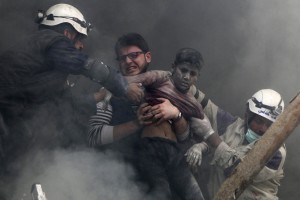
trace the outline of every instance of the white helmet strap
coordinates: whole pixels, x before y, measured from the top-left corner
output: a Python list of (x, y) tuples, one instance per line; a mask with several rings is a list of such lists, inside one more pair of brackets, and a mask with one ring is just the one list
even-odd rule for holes
[(282, 99), (281, 97), (280, 100), (277, 106), (276, 107), (274, 106), (270, 106), (266, 105), (259, 101), (254, 97), (251, 98), (251, 99), (254, 103), (257, 108), (265, 108), (269, 110), (270, 110), (270, 112), (274, 115), (279, 115), (282, 111), (283, 109), (281, 105)]
[(75, 17), (63, 16), (55, 16), (52, 14), (46, 16), (47, 20), (54, 20), (54, 18), (63, 18), (72, 20), (77, 23), (82, 27), (84, 28), (88, 28), (89, 29), (91, 25), (91, 24), (84, 21), (82, 21), (79, 19)]
[(52, 14), (46, 15), (44, 11), (42, 10), (38, 10), (38, 15), (36, 21), (38, 23), (40, 23), (45, 17), (48, 20), (54, 21), (55, 19), (53, 18), (62, 18), (69, 19), (77, 23), (82, 27), (87, 29), (87, 33), (88, 32), (92, 30), (92, 24), (88, 22), (83, 21), (75, 17), (63, 16), (56, 16)]

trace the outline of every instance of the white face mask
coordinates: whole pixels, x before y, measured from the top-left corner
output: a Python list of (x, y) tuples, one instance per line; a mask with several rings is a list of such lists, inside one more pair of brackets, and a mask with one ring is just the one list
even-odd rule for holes
[(245, 136), (246, 140), (250, 143), (253, 143), (251, 142), (255, 141), (261, 137), (261, 136), (257, 134), (249, 128), (248, 129)]

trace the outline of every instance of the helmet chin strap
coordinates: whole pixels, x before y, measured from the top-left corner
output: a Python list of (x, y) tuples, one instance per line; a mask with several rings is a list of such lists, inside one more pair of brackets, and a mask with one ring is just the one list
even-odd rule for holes
[(248, 128), (249, 128), (249, 125), (251, 121), (252, 121), (256, 114), (250, 111), (249, 106), (247, 106), (247, 108), (245, 118), (245, 123), (246, 121), (245, 126), (244, 133), (246, 133)]
[(245, 135), (249, 127), (249, 122), (248, 118), (250, 117), (247, 116), (245, 120), (246, 124), (245, 122), (244, 134), (245, 132)]

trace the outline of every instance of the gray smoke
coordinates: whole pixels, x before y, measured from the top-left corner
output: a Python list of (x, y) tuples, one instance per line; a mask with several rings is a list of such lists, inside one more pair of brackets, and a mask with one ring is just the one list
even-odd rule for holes
[[(208, 1), (200, 0), (179, 1), (181, 0), (165, 1), (155, 0), (151, 1), (129, 0), (96, 1), (90, 0), (81, 1), (77, 0), (59, 1), (69, 3), (79, 8), (85, 15), (87, 19), (93, 23), (95, 27), (86, 44), (86, 51), (92, 55), (100, 58), (110, 65), (115, 66), (113, 47), (116, 38), (122, 34), (133, 31), (141, 33), (148, 40), (153, 56), (153, 61), (151, 65), (153, 69), (168, 69), (174, 58), (176, 51), (183, 47), (192, 47), (198, 49), (203, 54), (206, 65), (202, 72), (198, 85), (216, 104), (235, 115), (243, 116), (246, 101), (256, 91), (263, 88), (271, 88), (281, 93), (287, 106), (289, 101), (299, 90), (299, 78), (300, 44), (299, 38), (300, 32), (300, 3), (296, 0), (283, 1), (279, 0), (229, 0), (225, 1), (215, 0)], [(33, 23), (34, 14), (37, 9), (44, 9), (58, 2), (50, 0), (44, 1), (32, 0), (28, 1), (0, 0), (0, 18), (1, 26), (0, 51), (4, 50), (18, 38), (36, 29)], [(300, 180), (300, 161), (297, 152), (299, 137), (297, 128), (286, 142), (288, 152), (285, 168), (286, 173), (279, 191), (280, 199), (296, 199), (300, 196), (300, 192), (296, 187)], [(74, 184), (74, 192), (87, 189), (85, 185), (66, 178), (64, 185), (70, 184), (67, 188)], [(108, 166), (99, 161), (95, 153), (86, 154), (92, 165), (97, 164), (104, 167)], [(54, 167), (45, 173), (52, 174), (56, 165), (68, 167), (68, 159), (75, 158), (74, 153), (67, 152), (68, 157), (65, 163), (49, 165)], [(89, 173), (74, 175), (87, 184), (92, 177)], [(123, 172), (127, 168), (101, 155), (106, 162), (111, 162), (111, 166), (117, 165)], [(55, 155), (59, 161), (64, 161), (65, 157), (56, 151)], [(56, 183), (45, 183), (49, 189), (57, 187)], [(126, 191), (127, 187), (122, 185), (124, 198), (128, 197)], [(76, 152), (82, 156), (86, 152)], [(134, 185), (124, 179), (124, 183)], [(133, 191), (138, 190), (133, 185)], [(96, 160), (91, 159), (94, 155)], [(108, 184), (104, 183), (105, 189)], [(139, 192), (135, 196), (139, 197)]]
[(47, 199), (73, 200), (92, 199), (104, 199), (109, 200), (122, 199), (126, 200), (137, 199), (144, 199), (148, 200), (153, 199), (165, 199), (162, 195), (159, 196), (145, 197), (145, 193), (142, 192), (143, 185), (135, 182), (135, 176), (134, 171), (130, 165), (123, 164), (125, 163), (111, 152), (101, 153), (88, 150), (75, 150), (71, 151), (63, 150), (56, 150), (54, 151), (45, 151), (37, 152), (35, 155), (28, 158), (27, 163), (24, 168), (23, 173), (19, 178), (17, 188), (18, 188), (13, 199), (29, 199), (30, 192), (30, 188), (33, 183), (39, 183), (41, 184), (46, 195)]

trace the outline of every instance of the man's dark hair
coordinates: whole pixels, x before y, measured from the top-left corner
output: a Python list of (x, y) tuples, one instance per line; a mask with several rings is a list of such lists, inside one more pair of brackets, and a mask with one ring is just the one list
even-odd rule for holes
[(80, 34), (71, 24), (67, 23), (62, 23), (54, 26), (50, 26), (42, 24), (41, 24), (37, 27), (41, 30), (46, 29), (50, 29), (62, 34), (63, 34), (65, 29), (67, 29), (72, 32), (74, 33), (78, 33)]
[(115, 52), (118, 57), (121, 48), (129, 46), (136, 46), (138, 47), (145, 53), (149, 51), (149, 47), (146, 41), (140, 34), (136, 33), (127, 33), (118, 38), (118, 39), (115, 45)]
[(189, 63), (189, 64), (197, 66), (199, 69), (200, 71), (204, 65), (204, 61), (202, 56), (201, 53), (196, 50), (192, 48), (182, 48), (176, 53), (175, 62), (174, 60), (174, 65), (177, 65), (183, 63)]

